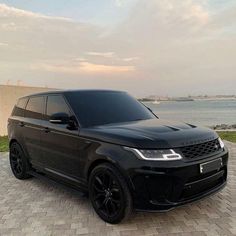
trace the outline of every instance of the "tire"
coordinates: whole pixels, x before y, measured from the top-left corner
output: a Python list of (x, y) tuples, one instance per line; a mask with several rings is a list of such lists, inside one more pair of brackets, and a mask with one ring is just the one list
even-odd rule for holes
[(30, 166), (28, 161), (20, 145), (16, 142), (13, 142), (10, 147), (10, 151), (9, 156), (11, 169), (13, 173), (16, 178), (21, 180), (31, 178), (29, 177), (33, 177), (27, 173), (30, 169)]
[(89, 180), (89, 197), (95, 211), (100, 217), (102, 219), (106, 222), (113, 224), (117, 224), (129, 217), (133, 209), (133, 205), (132, 198), (130, 191), (126, 182), (124, 178), (117, 168), (110, 164), (105, 163), (100, 165), (99, 165), (93, 169), (90, 175)]

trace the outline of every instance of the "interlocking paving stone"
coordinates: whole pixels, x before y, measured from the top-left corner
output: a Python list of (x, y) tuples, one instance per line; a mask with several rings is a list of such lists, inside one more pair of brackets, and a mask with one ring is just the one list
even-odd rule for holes
[(77, 235), (99, 235), (103, 236), (110, 235), (114, 236), (139, 235), (146, 235), (199, 236), (210, 235), (214, 236), (221, 235), (236, 235), (236, 144), (226, 142), (230, 152), (228, 184), (222, 191), (208, 198), (191, 204), (180, 207), (166, 213), (136, 213), (127, 221), (118, 225), (111, 225), (106, 223), (99, 219), (93, 210), (87, 198), (80, 196), (74, 192), (70, 191), (35, 178), (23, 181), (18, 180), (14, 178), (10, 170), (8, 158), (8, 153), (4, 153), (0, 154), (0, 236), (4, 235), (31, 236), (36, 235), (40, 236)]

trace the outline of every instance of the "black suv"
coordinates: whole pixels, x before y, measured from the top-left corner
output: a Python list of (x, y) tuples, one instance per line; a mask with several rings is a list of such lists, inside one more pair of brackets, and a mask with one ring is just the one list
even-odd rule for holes
[(20, 98), (12, 113), (8, 123), (8, 132), (10, 143), (10, 163), (14, 176), (19, 179), (25, 179), (35, 174), (49, 177), (87, 193), (96, 212), (105, 221), (111, 223), (118, 223), (123, 219), (128, 216), (132, 209), (148, 211), (165, 211), (177, 206), (191, 202), (216, 192), (226, 185), (228, 152), (222, 141), (214, 131), (189, 124), (173, 122), (159, 119), (150, 109), (130, 96), (125, 92), (97, 90), (77, 90), (75, 91), (62, 91), (42, 93)]

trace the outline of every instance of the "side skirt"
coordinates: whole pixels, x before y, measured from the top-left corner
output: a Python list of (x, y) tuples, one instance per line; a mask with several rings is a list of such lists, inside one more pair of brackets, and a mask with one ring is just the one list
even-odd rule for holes
[(33, 176), (48, 184), (50, 184), (56, 187), (58, 187), (70, 192), (71, 192), (79, 196), (80, 197), (87, 197), (88, 195), (88, 190), (81, 186), (81, 187), (77, 185), (73, 184), (60, 180), (57, 178), (56, 177), (35, 171), (32, 170), (28, 172), (28, 173)]

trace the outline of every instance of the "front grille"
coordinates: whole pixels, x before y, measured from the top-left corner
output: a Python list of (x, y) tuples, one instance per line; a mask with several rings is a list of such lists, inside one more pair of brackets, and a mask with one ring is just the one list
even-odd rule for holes
[(195, 145), (188, 146), (180, 148), (180, 149), (183, 154), (185, 158), (191, 159), (200, 157), (216, 153), (220, 151), (221, 151), (221, 149), (220, 144), (218, 139), (217, 139), (203, 143)]

